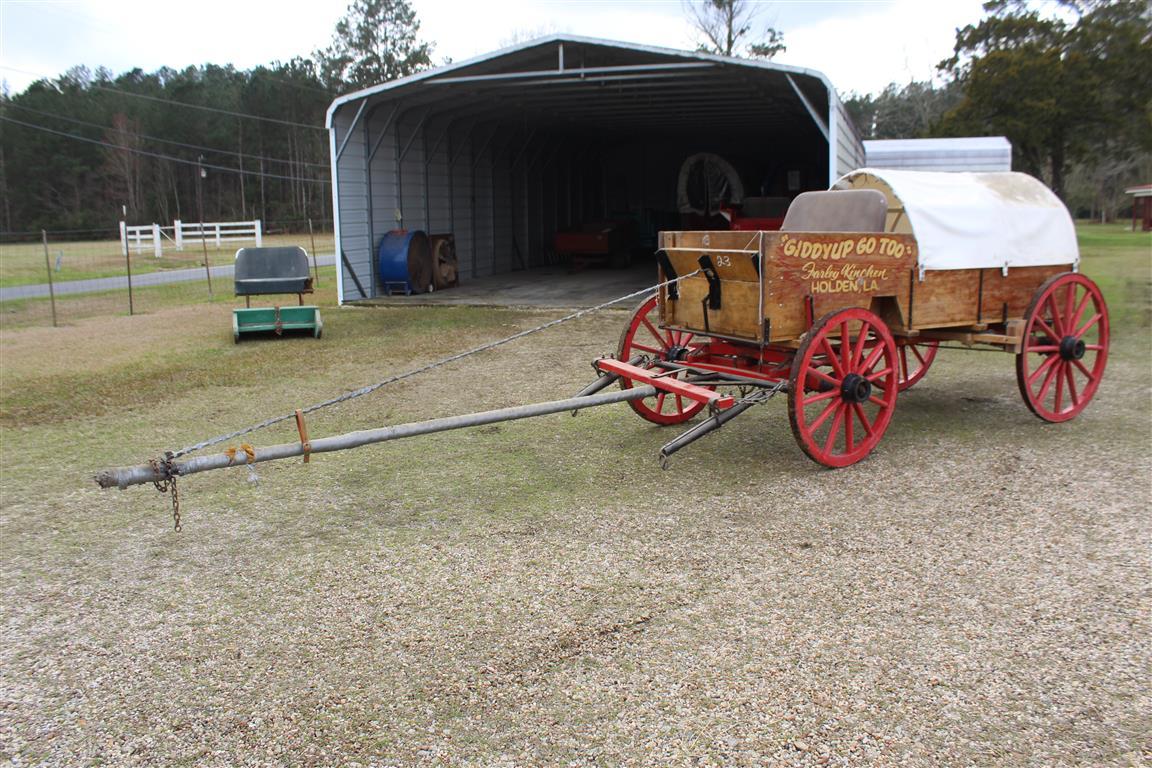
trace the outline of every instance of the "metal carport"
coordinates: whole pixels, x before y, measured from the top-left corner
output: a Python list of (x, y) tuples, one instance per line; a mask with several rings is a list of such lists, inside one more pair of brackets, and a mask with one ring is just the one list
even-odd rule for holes
[(863, 147), (833, 87), (820, 72), (771, 63), (562, 35), (556, 35), (342, 96), (328, 109), (336, 244), (340, 264), (339, 297), (342, 303), (378, 295), (374, 251), (383, 233), (398, 228), (454, 233), (462, 279), (550, 264), (553, 233), (586, 221), (628, 213), (662, 229), (676, 213), (677, 178), (684, 158), (703, 151), (721, 154), (737, 170), (746, 187), (766, 195), (793, 196), (803, 190), (827, 188), (833, 180), (863, 164)]

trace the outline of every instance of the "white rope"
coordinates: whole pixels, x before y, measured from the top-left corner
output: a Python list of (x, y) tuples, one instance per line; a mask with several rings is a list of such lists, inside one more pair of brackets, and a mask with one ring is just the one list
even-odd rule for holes
[[(306, 414), (369, 394), (385, 386), (435, 369), (459, 360), (496, 348), (522, 338), (625, 301), (654, 292), (666, 286), (699, 274), (700, 270), (692, 272), (619, 297), (593, 307), (586, 308), (515, 334), (436, 361), (415, 369), (391, 376), (383, 380), (331, 399), (300, 409)], [(295, 411), (287, 414), (271, 418), (256, 424), (165, 454), (166, 458), (170, 460), (295, 418)]]

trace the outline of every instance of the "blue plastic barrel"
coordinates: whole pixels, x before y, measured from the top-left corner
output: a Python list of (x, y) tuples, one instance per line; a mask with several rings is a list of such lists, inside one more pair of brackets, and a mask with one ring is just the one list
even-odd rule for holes
[(391, 230), (382, 237), (378, 249), (378, 279), (385, 293), (392, 293), (400, 289), (406, 294), (426, 292), (434, 282), (433, 267), (430, 244), (425, 232), (418, 230)]

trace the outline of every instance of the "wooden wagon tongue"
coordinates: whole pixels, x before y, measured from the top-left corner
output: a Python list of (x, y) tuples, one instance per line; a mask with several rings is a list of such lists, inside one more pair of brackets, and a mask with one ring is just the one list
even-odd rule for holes
[(128, 486), (159, 482), (211, 470), (235, 466), (349, 449), (409, 437), (557, 413), (577, 411), (586, 408), (634, 400), (656, 395), (656, 386), (643, 386), (607, 393), (579, 396), (560, 400), (372, 429), (294, 443), (279, 444), (252, 450), (245, 459), (238, 457), (235, 451), (144, 465), (103, 470), (94, 477), (101, 488), (117, 487), (122, 489)]
[[(638, 400), (664, 392), (704, 404), (716, 415), (736, 405), (735, 398), (675, 377), (677, 369), (658, 373), (641, 366), (648, 361), (639, 357), (626, 362), (604, 357), (594, 364), (602, 375), (575, 396), (565, 399), (359, 431), (318, 439), (309, 439), (299, 414), (296, 421), (301, 435), (301, 442), (280, 444), (257, 449), (245, 444), (243, 457), (235, 448), (219, 453), (180, 460), (170, 459), (138, 466), (110, 469), (99, 472), (94, 478), (100, 487), (105, 488), (164, 482), (173, 478), (234, 466), (304, 456), (306, 460), (313, 454), (344, 450), (409, 437), (565, 412), (575, 413), (586, 408)], [(599, 392), (622, 378), (641, 385), (607, 393)], [(724, 419), (698, 435), (711, 431), (729, 419)]]

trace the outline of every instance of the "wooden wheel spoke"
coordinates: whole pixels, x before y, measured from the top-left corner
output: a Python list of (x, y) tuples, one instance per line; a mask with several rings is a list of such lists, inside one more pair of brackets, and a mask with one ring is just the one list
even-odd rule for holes
[[(825, 440), (823, 447), (824, 452), (829, 454), (833, 452), (836, 439), (840, 430), (841, 424), (843, 422), (844, 408), (837, 407), (829, 432)], [(836, 403), (838, 407), (844, 403)]]
[(1069, 283), (1065, 292), (1064, 312), (1062, 318), (1066, 329), (1073, 328), (1072, 318), (1073, 314), (1077, 287), (1074, 283)]
[(848, 322), (845, 321), (840, 324), (840, 351), (842, 370), (846, 373), (852, 370), (851, 363), (851, 341), (849, 331)]
[(835, 400), (830, 403), (812, 423), (809, 428), (813, 432), (818, 429), (827, 419), (831, 414), (837, 410), (842, 401), (838, 400)]
[(657, 395), (656, 411), (662, 413), (664, 404), (666, 400), (667, 392), (661, 390)]
[(901, 344), (897, 346), (898, 358), (898, 366), (897, 383), (898, 391), (905, 391), (924, 377), (932, 363), (938, 351), (938, 343), (932, 342), (921, 344), (911, 343), (906, 340)]
[(1060, 367), (1057, 363), (1060, 358), (1054, 356), (1050, 359), (1053, 364), (1048, 367), (1046, 375), (1036, 396), (1037, 401), (1043, 401), (1045, 398), (1054, 378), (1054, 375), (1058, 372)]
[(639, 350), (647, 352), (654, 354), (660, 354), (664, 350), (637, 343), (631, 343), (631, 350)]
[(882, 408), (887, 408), (887, 403), (883, 399), (875, 395), (869, 395), (869, 401), (878, 406)]
[(1072, 360), (1073, 364), (1088, 380), (1090, 386), (1096, 379), (1092, 372), (1087, 369), (1080, 360)]
[(851, 407), (864, 428), (867, 436), (872, 437), (874, 431), (860, 403), (853, 403)]
[(1039, 317), (1035, 317), (1035, 322), (1050, 340), (1057, 341), (1061, 339), (1063, 335), (1052, 328), (1046, 321)]
[(1053, 354), (1059, 352), (1059, 346), (1047, 344), (1048, 345), (1027, 346), (1026, 351), (1030, 353), (1049, 354)]
[(844, 412), (845, 412), (844, 424), (845, 430), (845, 451), (850, 453), (853, 449), (855, 444), (854, 435), (854, 410), (847, 404), (845, 404)]
[(806, 406), (819, 402), (837, 397), (841, 395), (839, 389), (830, 389), (830, 390), (816, 394), (803, 400), (803, 405)]
[(862, 325), (859, 337), (857, 339), (851, 354), (851, 365), (853, 371), (859, 365), (869, 336), (867, 325)]
[(1077, 330), (1074, 335), (1077, 339), (1081, 339), (1088, 331), (1102, 319), (1102, 313), (1096, 313), (1085, 325)]
[(1062, 407), (1064, 384), (1064, 378), (1063, 373), (1066, 366), (1060, 364), (1055, 369), (1057, 372), (1056, 377), (1054, 403), (1054, 410), (1058, 413), (1062, 412)]
[(676, 393), (675, 397), (676, 411), (681, 414), (684, 410), (684, 402), (682, 396)]
[(1080, 403), (1080, 397), (1076, 387), (1073, 375), (1073, 366), (1065, 364), (1063, 368), (1067, 384), (1069, 397), (1073, 408)]
[(1059, 310), (1055, 301), (1055, 294), (1050, 294), (1046, 301), (1051, 317), (1051, 325), (1056, 331), (1055, 338), (1059, 338), (1065, 335), (1064, 328), (1064, 320), (1060, 315)]
[(810, 368), (808, 374), (817, 378), (827, 383), (832, 385), (838, 390), (842, 383), (842, 380), (836, 378), (817, 368)]
[(831, 365), (836, 376), (842, 380), (846, 374), (845, 370), (841, 365), (836, 352), (832, 347), (826, 336), (821, 338), (821, 345), (825, 350), (827, 355), (827, 359)]
[(1105, 348), (1103, 344), (1085, 344), (1085, 351), (1101, 351)]
[(866, 374), (873, 368), (884, 354), (886, 348), (882, 345), (877, 345), (872, 351), (868, 358), (859, 368), (860, 371)]
[(1055, 365), (1059, 358), (1057, 355), (1053, 354), (1046, 357), (1046, 358), (1028, 377), (1028, 383), (1031, 385), (1043, 373), (1050, 368)]
[(1079, 302), (1070, 320), (1070, 327), (1074, 328), (1078, 326), (1082, 318), (1083, 314), (1088, 302), (1092, 297), (1091, 291), (1085, 291), (1084, 295)]
[(669, 347), (668, 340), (650, 320), (646, 316), (641, 318), (641, 322), (661, 345), (662, 350), (667, 350)]
[(892, 373), (893, 369), (889, 366), (877, 372), (875, 372), (865, 376), (866, 380), (874, 384), (880, 379), (887, 376)]

